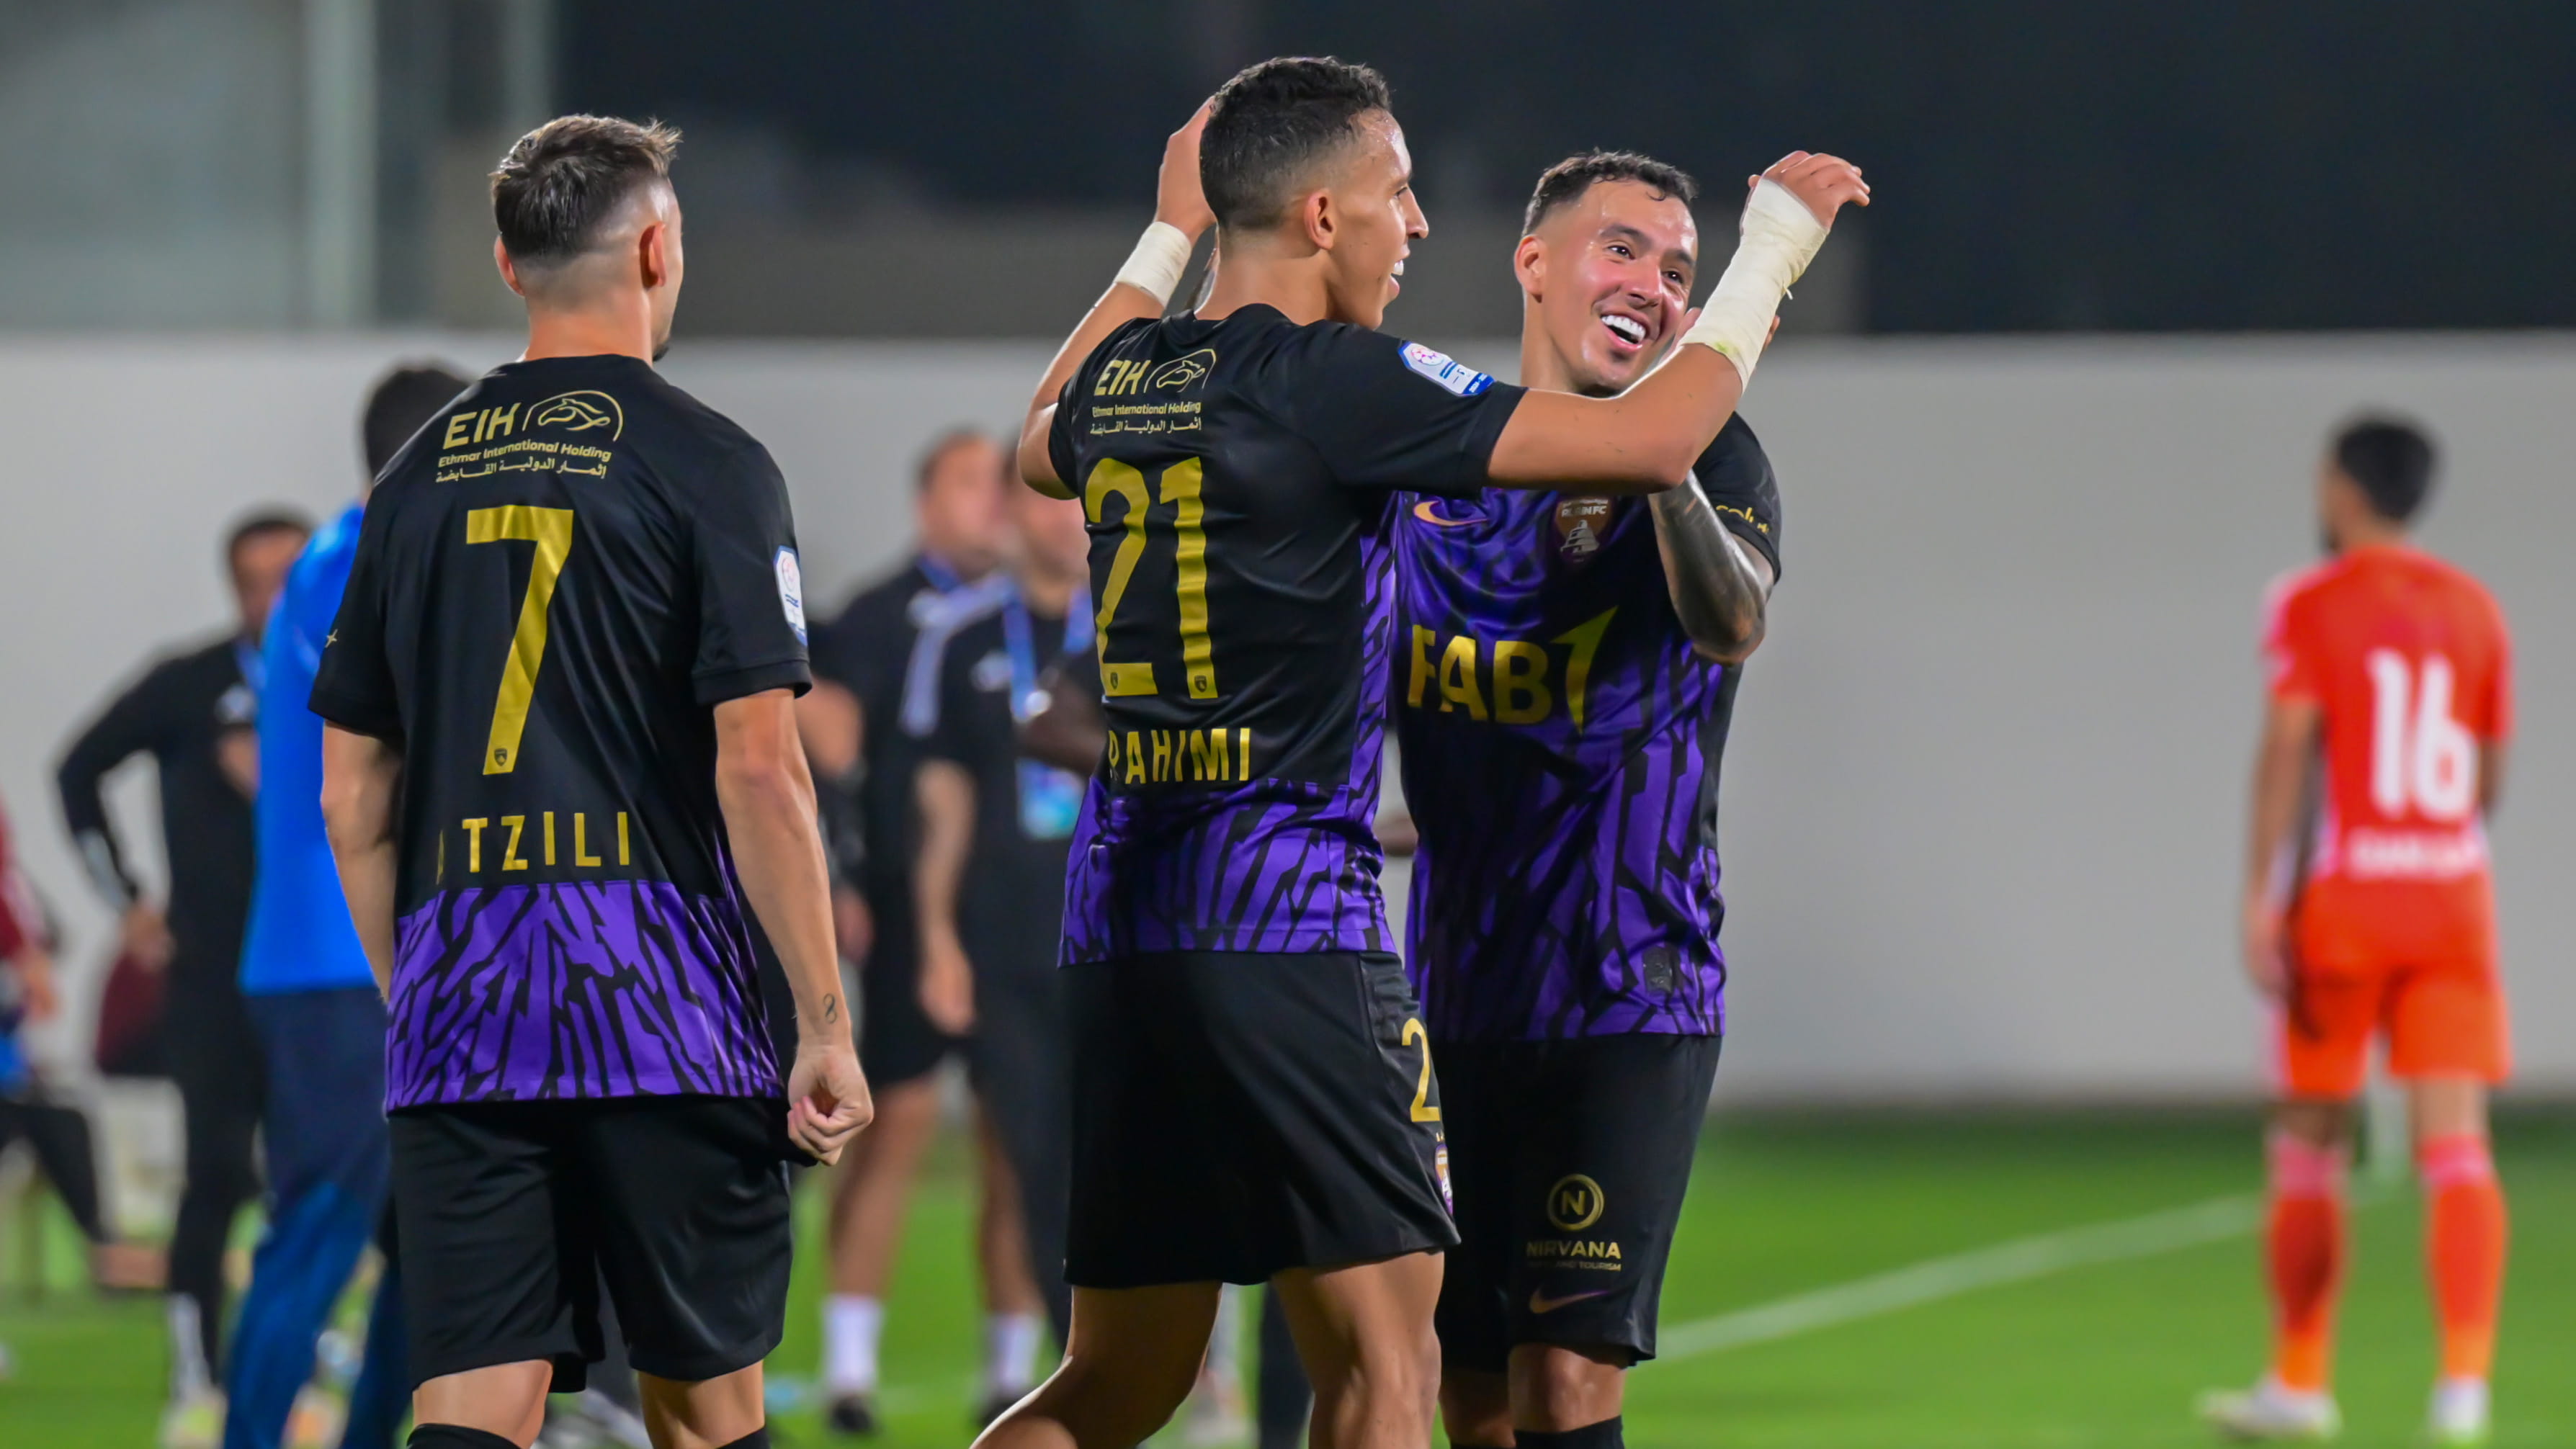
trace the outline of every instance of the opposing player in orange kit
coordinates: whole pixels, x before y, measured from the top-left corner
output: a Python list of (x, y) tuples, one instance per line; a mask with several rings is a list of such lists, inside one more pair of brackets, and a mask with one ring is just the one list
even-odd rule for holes
[[(2423, 433), (2402, 422), (2366, 417), (2339, 432), (2321, 468), (2319, 499), (2330, 558), (2276, 588), (2263, 641), (2270, 697), (2254, 783), (2245, 915), (2246, 968), (2278, 1006), (2281, 1094), (2269, 1143), (2271, 1200), (2266, 1259), (2278, 1326), (2274, 1364), (2251, 1391), (2210, 1396), (2203, 1416), (2233, 1438), (2326, 1439), (2340, 1426), (2329, 1383), (2333, 1310), (2345, 1255), (2344, 1192), (2352, 1112), (2374, 1036), (2385, 1034), (2389, 1071), (2406, 1085), (2428, 1215), (2427, 1250), (2443, 1345), (2427, 1440), (2438, 1445), (2484, 1444), (2489, 1434), (2488, 1379), (2506, 1244), (2505, 1208), (2488, 1149), (2486, 1089), (2507, 1075), (2508, 1053), (2484, 818), (2495, 804), (2511, 717), (2509, 645), (2501, 609), (2475, 578), (2411, 545), (2408, 529), (2431, 488), (2435, 453)], [(2303, 791), (2317, 778), (2312, 820), (2302, 822)]]

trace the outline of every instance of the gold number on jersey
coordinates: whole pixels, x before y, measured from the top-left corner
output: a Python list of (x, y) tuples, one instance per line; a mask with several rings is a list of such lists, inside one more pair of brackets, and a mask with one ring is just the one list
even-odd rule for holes
[(1402, 1027), (1401, 1046), (1420, 1046), (1421, 1063), (1416, 1092), (1411, 1106), (1410, 1119), (1415, 1122), (1437, 1122), (1442, 1120), (1441, 1108), (1429, 1104), (1429, 1096), (1433, 1080), (1433, 1064), (1427, 1038), (1427, 1030), (1418, 1018), (1409, 1018)]
[[(1106, 523), (1106, 506), (1113, 497), (1124, 502), (1123, 530), (1099, 603), (1094, 626), (1105, 697), (1156, 695), (1159, 686), (1151, 662), (1111, 662), (1106, 652), (1110, 625), (1146, 548), (1149, 499), (1146, 478), (1136, 467), (1114, 459), (1102, 459), (1094, 468), (1082, 495), (1087, 517), (1094, 526)], [(1183, 670), (1188, 697), (1205, 701), (1218, 698), (1208, 609), (1202, 461), (1189, 457), (1173, 464), (1160, 475), (1160, 501), (1173, 508), (1177, 597)]]
[(1556, 637), (1552, 642), (1568, 645), (1570, 650), (1566, 678), (1567, 701), (1570, 717), (1577, 730), (1583, 728), (1588, 697), (1589, 670), (1599, 646), (1617, 610), (1615, 606)]
[(531, 571), (498, 691), (483, 766), (485, 775), (513, 772), (548, 637), (548, 609), (557, 581), (568, 557), (574, 529), (574, 513), (570, 509), (510, 505), (469, 510), (467, 517), (468, 544), (523, 541), (536, 545)]

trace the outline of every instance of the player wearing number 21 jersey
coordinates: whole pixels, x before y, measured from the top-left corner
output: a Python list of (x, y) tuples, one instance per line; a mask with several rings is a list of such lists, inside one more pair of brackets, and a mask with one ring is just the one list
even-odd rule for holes
[[(1072, 846), (1064, 921), (1076, 1115), (1067, 1276), (1077, 1291), (1066, 1367), (987, 1431), (986, 1449), (1150, 1435), (1198, 1371), (1222, 1281), (1272, 1281), (1317, 1384), (1317, 1423), (1371, 1423), (1390, 1445), (1428, 1441), (1432, 1309), (1449, 1243), (1437, 1083), (1412, 991), (1388, 946), (1373, 825), (1392, 638), (1392, 554), (1400, 489), (1435, 498), (1582, 484), (1601, 496), (1672, 491), (1733, 413), (1785, 286), (1813, 254), (1837, 205), (1866, 191), (1837, 159), (1796, 156), (1760, 185), (1726, 298), (1657, 374), (1615, 399), (1527, 391), (1377, 331), (1423, 219), (1383, 79), (1338, 59), (1278, 58), (1243, 70), (1166, 147), (1155, 226), (1040, 380), (1021, 436), (1021, 473), (1032, 488), (1085, 505), (1105, 741)], [(1212, 286), (1194, 314), (1164, 318), (1193, 234), (1217, 226)]]
[[(2280, 583), (2269, 600), (2262, 648), (2269, 696), (2246, 886), (2247, 966), (2276, 1005), (2279, 1105), (2270, 1146), (2273, 1197), (2269, 1252), (2278, 1330), (2273, 1368), (2252, 1393), (2213, 1396), (2204, 1410), (2231, 1435), (2323, 1433), (2336, 1421), (2329, 1390), (2332, 1319), (2345, 1239), (2342, 1218), (2350, 1102), (2364, 1086), (2373, 1039), (2385, 1039), (2388, 1072), (2406, 1084), (2428, 1210), (2427, 1244), (2443, 1345), (2429, 1438), (2439, 1444), (2483, 1443), (2488, 1425), (2487, 1382), (2505, 1247), (2504, 1205), (2487, 1142), (2484, 1093), (2510, 1066), (2484, 817), (2494, 799), (2512, 716), (2510, 651), (2501, 609), (2474, 577), (2412, 546), (2406, 529), (2430, 489), (2432, 446), (2410, 425), (2371, 418), (2342, 431), (2324, 464), (2320, 498), (2333, 558)], [(2314, 773), (2313, 818), (2298, 819), (2302, 784)]]

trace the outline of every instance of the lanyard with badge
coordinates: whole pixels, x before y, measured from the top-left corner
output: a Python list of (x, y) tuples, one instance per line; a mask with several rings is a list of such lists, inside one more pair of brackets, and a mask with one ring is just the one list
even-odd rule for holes
[[(1085, 780), (1067, 771), (1023, 757), (1016, 760), (1020, 828), (1030, 839), (1057, 840), (1070, 837), (1081, 808)], [(1014, 589), (1003, 604), (1003, 625), (1011, 672), (1011, 704), (1014, 721), (1023, 725), (1047, 705), (1047, 695), (1040, 685), (1033, 624), (1023, 597)], [(1087, 587), (1077, 588), (1068, 602), (1062, 652), (1091, 647), (1092, 624)]]

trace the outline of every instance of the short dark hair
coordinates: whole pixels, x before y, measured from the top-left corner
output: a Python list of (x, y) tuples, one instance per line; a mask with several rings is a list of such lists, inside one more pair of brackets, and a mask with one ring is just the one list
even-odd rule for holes
[(637, 186), (668, 179), (669, 165), (680, 139), (679, 132), (657, 121), (637, 122), (578, 113), (556, 118), (524, 135), (509, 149), (490, 178), (495, 222), (504, 247), (515, 263), (562, 262), (586, 253), (596, 241), (599, 228)]
[(313, 530), (312, 520), (300, 510), (280, 505), (270, 505), (255, 509), (239, 517), (226, 532), (222, 554), (228, 570), (238, 571), (240, 553), (252, 540), (275, 534), (293, 534), (308, 538)]
[(1281, 57), (1260, 62), (1237, 73), (1216, 92), (1200, 148), (1201, 182), (1206, 199), (1221, 228), (1257, 228), (1275, 224), (1282, 215), (1291, 185), (1305, 178), (1313, 162), (1343, 145), (1354, 135), (1356, 119), (1367, 112), (1391, 110), (1390, 91), (1383, 77), (1370, 67), (1329, 57)]
[(1696, 201), (1697, 182), (1680, 168), (1636, 152), (1595, 150), (1568, 157), (1552, 166), (1541, 175), (1525, 211), (1523, 235), (1534, 233), (1553, 211), (1578, 201), (1594, 185), (1613, 180), (1643, 183), (1663, 197), (1676, 197), (1687, 206)]
[(376, 382), (369, 394), (362, 417), (362, 439), (369, 478), (380, 475), (403, 445), (432, 418), (471, 384), (456, 371), (440, 363), (411, 363), (395, 367)]
[(962, 448), (991, 441), (990, 435), (980, 429), (965, 424), (950, 428), (935, 438), (921, 453), (916, 464), (915, 482), (917, 495), (928, 492), (935, 476), (950, 454)]
[(2388, 415), (2370, 413), (2345, 424), (2336, 435), (2332, 449), (2336, 467), (2359, 487), (2376, 513), (2392, 522), (2405, 523), (2419, 511), (2429, 495), (2434, 478), (2437, 453), (2431, 440), (2417, 424)]

